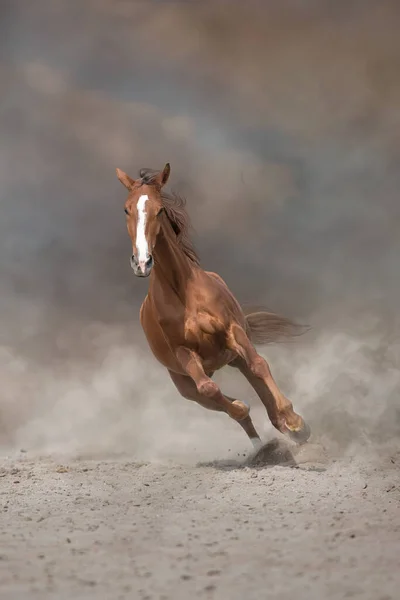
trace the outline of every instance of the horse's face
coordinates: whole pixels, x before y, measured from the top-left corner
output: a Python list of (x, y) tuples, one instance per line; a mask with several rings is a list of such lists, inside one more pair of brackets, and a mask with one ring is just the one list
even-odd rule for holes
[(117, 177), (128, 190), (129, 195), (125, 203), (125, 208), (127, 227), (132, 243), (132, 255), (130, 261), (135, 275), (139, 277), (148, 277), (153, 267), (153, 251), (161, 224), (159, 217), (163, 209), (161, 197), (161, 188), (169, 180), (170, 168), (168, 162), (163, 171), (158, 174), (151, 185), (146, 185), (141, 179), (135, 180), (119, 169), (117, 169)]

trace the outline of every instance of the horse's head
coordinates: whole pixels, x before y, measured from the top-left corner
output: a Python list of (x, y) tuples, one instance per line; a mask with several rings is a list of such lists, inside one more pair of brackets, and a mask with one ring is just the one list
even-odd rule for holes
[(149, 179), (145, 178), (133, 179), (120, 169), (116, 169), (118, 179), (128, 189), (129, 194), (125, 204), (126, 219), (128, 232), (132, 242), (131, 266), (136, 276), (147, 277), (151, 272), (153, 265), (153, 258), (152, 254), (161, 225), (159, 217), (164, 209), (161, 196), (161, 189), (167, 183), (170, 173), (170, 166), (168, 162), (162, 171)]

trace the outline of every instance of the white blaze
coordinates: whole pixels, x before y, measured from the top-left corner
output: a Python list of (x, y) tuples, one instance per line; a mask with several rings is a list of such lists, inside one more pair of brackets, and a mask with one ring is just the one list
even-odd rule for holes
[(147, 239), (146, 241), (145, 231), (146, 219), (147, 215), (146, 210), (146, 202), (148, 199), (148, 195), (141, 195), (138, 201), (137, 206), (138, 219), (137, 224), (136, 240), (136, 244), (138, 255), (137, 257), (139, 264), (144, 264), (149, 257)]

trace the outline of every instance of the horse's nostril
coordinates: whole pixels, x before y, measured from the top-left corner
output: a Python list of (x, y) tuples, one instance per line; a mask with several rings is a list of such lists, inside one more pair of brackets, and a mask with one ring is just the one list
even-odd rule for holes
[(145, 260), (139, 260), (135, 257), (133, 256), (131, 261), (131, 265), (135, 272), (138, 271), (138, 273), (146, 276), (149, 275), (151, 270), (153, 266), (153, 258), (152, 256), (148, 256)]

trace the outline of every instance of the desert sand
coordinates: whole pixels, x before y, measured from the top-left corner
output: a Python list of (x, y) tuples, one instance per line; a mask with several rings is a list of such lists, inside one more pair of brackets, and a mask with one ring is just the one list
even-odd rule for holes
[(136, 462), (121, 457), (110, 460), (77, 459), (62, 461), (50, 456), (32, 459), (26, 451), (2, 459), (0, 469), (1, 518), (0, 568), (2, 600), (92, 598), (166, 600), (191, 598), (218, 599), (332, 599), (354, 598), (385, 600), (398, 598), (400, 582), (400, 445), (382, 448), (379, 454), (364, 449), (359, 455), (338, 459), (331, 459), (318, 443), (299, 448), (287, 445), (282, 437), (267, 444), (259, 454), (191, 465), (168, 461)]

